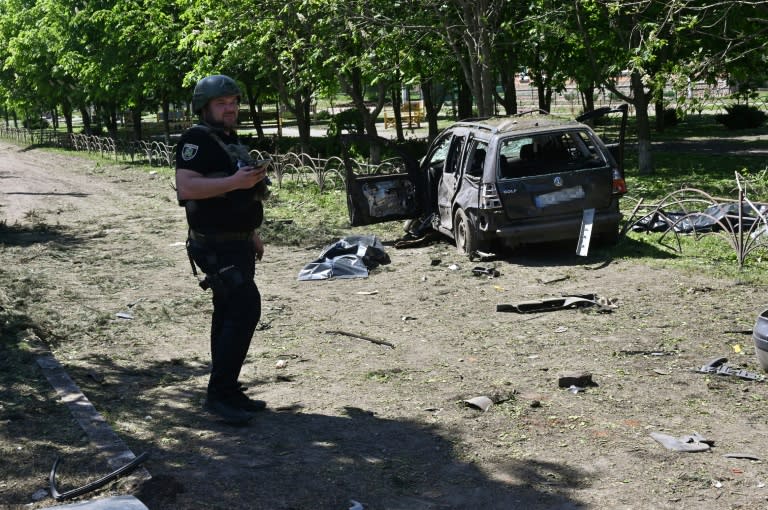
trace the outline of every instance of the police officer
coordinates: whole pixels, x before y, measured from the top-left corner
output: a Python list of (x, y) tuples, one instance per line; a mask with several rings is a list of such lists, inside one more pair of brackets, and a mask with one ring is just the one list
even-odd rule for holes
[(244, 424), (266, 406), (265, 402), (248, 398), (238, 379), (261, 313), (260, 293), (254, 281), (255, 261), (264, 256), (264, 245), (257, 231), (263, 220), (262, 198), (266, 179), (266, 166), (257, 167), (251, 162), (242, 160), (244, 146), (240, 145), (236, 131), (241, 92), (233, 79), (224, 75), (213, 75), (201, 79), (195, 86), (191, 107), (201, 121), (185, 132), (176, 147), (176, 184), (179, 201), (185, 207), (189, 230), (187, 248), (193, 271), (197, 274), (195, 264), (206, 275), (200, 287), (212, 289), (213, 314), (210, 334), (211, 350), (211, 370), (204, 407), (209, 412), (232, 424)]

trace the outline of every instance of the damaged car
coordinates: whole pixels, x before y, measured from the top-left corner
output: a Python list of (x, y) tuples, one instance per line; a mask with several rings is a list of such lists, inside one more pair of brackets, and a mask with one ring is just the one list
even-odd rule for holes
[[(446, 128), (433, 140), (420, 162), (403, 153), (370, 172), (345, 155), (347, 197), (350, 221), (353, 226), (405, 219), (407, 231), (413, 236), (427, 227), (454, 239), (458, 251), (471, 256), (478, 252), (496, 252), (526, 244), (567, 240), (583, 240), (587, 226), (587, 237), (610, 244), (617, 240), (622, 219), (618, 200), (627, 192), (623, 170), (623, 152), (627, 107), (602, 108), (574, 120), (567, 120), (543, 114), (496, 117), (459, 121)], [(611, 114), (618, 114), (619, 121), (614, 133), (615, 143), (607, 144), (590, 125)], [(391, 142), (379, 138), (381, 146), (392, 146)]]

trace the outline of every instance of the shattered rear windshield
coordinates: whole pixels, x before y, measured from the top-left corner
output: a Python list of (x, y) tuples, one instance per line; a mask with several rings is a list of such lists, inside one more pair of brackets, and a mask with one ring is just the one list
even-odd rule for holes
[(501, 141), (499, 151), (499, 177), (503, 179), (592, 168), (605, 166), (607, 162), (602, 152), (596, 145), (588, 132), (577, 130), (566, 131), (508, 138)]

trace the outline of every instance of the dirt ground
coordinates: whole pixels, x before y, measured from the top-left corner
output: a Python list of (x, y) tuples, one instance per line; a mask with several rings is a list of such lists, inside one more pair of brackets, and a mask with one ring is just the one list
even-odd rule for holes
[[(153, 478), (146, 483), (114, 483), (81, 499), (132, 492), (151, 509), (348, 509), (358, 502), (366, 509), (497, 509), (768, 508), (768, 419), (766, 415), (768, 383), (705, 375), (694, 371), (713, 358), (726, 356), (733, 365), (760, 372), (750, 335), (757, 315), (768, 305), (765, 288), (668, 269), (661, 258), (650, 265), (638, 260), (571, 256), (572, 248), (527, 250), (493, 261), (469, 262), (445, 242), (397, 251), (383, 238), (392, 261), (365, 279), (299, 282), (296, 273), (318, 255), (322, 246), (288, 247), (267, 242), (267, 254), (256, 270), (265, 310), (241, 378), (252, 396), (268, 401), (270, 408), (245, 428), (218, 423), (200, 409), (207, 377), (210, 296), (197, 287), (184, 251), (185, 224), (168, 176), (0, 142), (0, 309), (5, 318), (1, 356), (15, 356), (36, 335), (44, 341), (91, 402), (133, 452), (151, 454), (144, 466)], [(58, 504), (49, 497), (33, 503), (33, 493), (45, 488), (52, 460), (60, 455), (59, 490), (68, 490), (110, 472), (34, 363), (28, 360), (16, 368), (29, 376), (0, 392), (0, 508), (40, 508)], [(496, 312), (496, 306), (569, 294), (593, 293), (616, 301), (611, 313), (598, 313), (595, 307), (527, 314)], [(653, 431), (677, 437), (698, 433), (715, 443), (708, 452), (686, 454), (668, 450), (650, 436)], [(595, 385), (578, 394), (559, 387), (559, 377), (571, 371), (590, 372)], [(497, 402), (483, 413), (463, 401), (485, 395)], [(499, 277), (475, 276), (473, 266), (495, 267)], [(8, 339), (9, 316), (28, 325)], [(341, 331), (389, 342), (393, 348), (333, 332)]]

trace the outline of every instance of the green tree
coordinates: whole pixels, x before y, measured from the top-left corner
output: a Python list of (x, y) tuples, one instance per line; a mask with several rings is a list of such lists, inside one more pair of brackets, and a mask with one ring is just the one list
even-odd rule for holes
[[(593, 76), (602, 77), (604, 85), (616, 95), (634, 106), (637, 123), (639, 170), (641, 174), (652, 174), (651, 129), (648, 108), (651, 102), (661, 102), (666, 84), (676, 84), (680, 92), (692, 81), (704, 78), (713, 79), (721, 73), (738, 70), (740, 63), (763, 59), (766, 46), (766, 1), (753, 1), (721, 2), (714, 0), (643, 0), (630, 3), (613, 0), (575, 0), (576, 14), (588, 61), (593, 68)], [(628, 76), (629, 88), (619, 88), (619, 80), (623, 73)]]
[(474, 97), (479, 116), (493, 115), (496, 81), (493, 57), (497, 36), (502, 33), (503, 15), (509, 11), (504, 8), (509, 3), (504, 0), (449, 0), (443, 1), (425, 0), (425, 7), (430, 8), (439, 21), (443, 37), (461, 68), (464, 78)]

